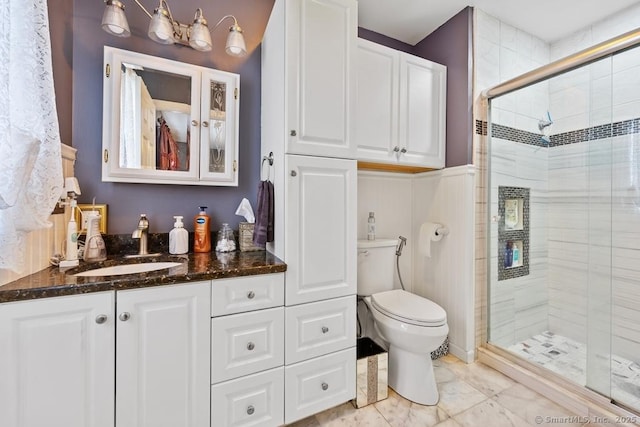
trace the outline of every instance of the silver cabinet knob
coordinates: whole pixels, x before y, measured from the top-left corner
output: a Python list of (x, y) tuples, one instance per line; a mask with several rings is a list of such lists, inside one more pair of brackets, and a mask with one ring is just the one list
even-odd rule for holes
[(98, 324), (102, 324), (106, 322), (107, 320), (107, 316), (103, 314), (99, 314), (95, 319), (95, 322)]
[(326, 334), (329, 330), (329, 328), (325, 326), (323, 326), (322, 329), (321, 328), (323, 334)]
[(196, 120), (192, 120), (191, 123), (192, 126), (198, 126), (199, 122)]
[(399, 148), (398, 146), (395, 146), (393, 150), (393, 151), (397, 153), (400, 149)]
[(402, 153), (406, 153), (407, 151), (407, 149), (405, 148), (403, 148), (399, 151)]
[(247, 298), (249, 299), (253, 299), (255, 296), (255, 295), (254, 291), (249, 291), (247, 294)]
[(297, 176), (297, 172), (294, 170), (293, 169), (290, 173), (291, 176), (293, 177)]
[(255, 344), (253, 342), (249, 342), (247, 345), (247, 349), (250, 351), (251, 351), (255, 348)]
[(247, 411), (246, 411), (248, 415), (252, 415), (255, 411), (255, 410), (254, 406), (250, 405), (247, 407)]
[(291, 130), (290, 133), (291, 136), (297, 136), (297, 134), (296, 130)]
[(207, 128), (209, 125), (208, 121), (203, 121), (202, 123), (202, 127), (203, 127)]
[(119, 315), (119, 319), (122, 321), (127, 321), (129, 320), (131, 316), (129, 312), (123, 312)]
[(329, 387), (329, 385), (327, 383), (323, 382), (321, 386), (323, 391), (326, 391)]

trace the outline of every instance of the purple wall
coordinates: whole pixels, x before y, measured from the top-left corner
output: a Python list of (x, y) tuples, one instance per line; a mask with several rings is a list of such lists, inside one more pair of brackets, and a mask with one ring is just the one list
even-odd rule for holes
[[(137, 223), (138, 213), (148, 213), (152, 232), (168, 232), (172, 227), (174, 215), (183, 215), (188, 229), (192, 230), (191, 218), (196, 214), (198, 205), (207, 205), (215, 230), (225, 221), (235, 228), (242, 219), (233, 213), (244, 196), (255, 206), (260, 165), (260, 42), (275, 0), (264, 0), (246, 3), (232, 0), (215, 0), (204, 5), (204, 13), (212, 26), (223, 15), (234, 14), (245, 32), (249, 56), (239, 59), (228, 57), (222, 52), (229, 22), (225, 21), (213, 34), (214, 50), (209, 53), (201, 53), (185, 47), (159, 45), (148, 39), (146, 33), (148, 18), (131, 2), (127, 2), (127, 15), (133, 35), (125, 40), (111, 36), (100, 29), (103, 1), (61, 0), (50, 12), (54, 71), (61, 133), (64, 142), (78, 149), (76, 172), (82, 188), (80, 203), (89, 203), (95, 197), (96, 203), (108, 203), (109, 214), (108, 233), (113, 234), (130, 233)], [(103, 49), (106, 45), (237, 73), (241, 75), (240, 118), (240, 171), (238, 187), (201, 187), (197, 186), (106, 183), (101, 182), (102, 110), (102, 77)], [(472, 163), (472, 144), (470, 43), (472, 8), (466, 8), (415, 47), (365, 29), (359, 28), (358, 36), (444, 64), (448, 66), (447, 127), (447, 167)], [(202, 2), (194, 0), (183, 0), (170, 4), (177, 20), (188, 22)], [(144, 4), (153, 9), (155, 2), (143, 0)]]
[(73, 28), (73, 19), (72, 14), (73, 0), (59, 0), (48, 3), (49, 24), (51, 42), (52, 58), (52, 64), (56, 97), (56, 105), (61, 139), (64, 144), (71, 145), (72, 137), (72, 105), (69, 101), (72, 96), (73, 74), (72, 48)]
[(447, 124), (446, 167), (458, 166), (472, 163), (473, 148), (472, 141), (473, 132), (472, 69), (472, 36), (473, 8), (467, 7), (460, 12), (419, 43), (414, 46), (414, 54), (447, 66)]
[(420, 42), (414, 46), (399, 41), (363, 28), (359, 28), (359, 37), (439, 63), (447, 66), (447, 114), (446, 137), (446, 167), (460, 166), (472, 163), (472, 126), (473, 122), (472, 109), (472, 24), (473, 10), (468, 6)]
[[(185, 22), (192, 20), (197, 7), (204, 6), (204, 14), (212, 27), (225, 14), (234, 14), (244, 32), (249, 54), (243, 58), (231, 58), (224, 53), (224, 44), (231, 21), (227, 19), (212, 35), (214, 46), (212, 52), (204, 53), (180, 46), (164, 46), (151, 41), (146, 35), (149, 20), (133, 2), (126, 2), (126, 12), (132, 36), (125, 39), (112, 36), (103, 31), (100, 26), (104, 5), (101, 1), (74, 0), (73, 21), (73, 87), (72, 96), (73, 118), (73, 146), (79, 150), (75, 169), (82, 191), (79, 203), (90, 203), (95, 196), (96, 203), (108, 203), (108, 234), (124, 234), (134, 231), (139, 213), (147, 213), (153, 233), (167, 232), (173, 227), (173, 215), (184, 215), (186, 229), (193, 231), (192, 219), (198, 212), (198, 206), (205, 204), (212, 219), (212, 229), (217, 230), (222, 222), (228, 222), (234, 229), (243, 218), (235, 215), (235, 210), (244, 196), (255, 206), (260, 166), (260, 88), (261, 71), (260, 44), (274, 1), (240, 2), (232, 0), (216, 0), (209, 2), (186, 0), (170, 2), (175, 19)], [(101, 181), (103, 46), (106, 45), (240, 74), (239, 187), (222, 187), (105, 183)], [(153, 9), (157, 2), (143, 0), (143, 4)]]

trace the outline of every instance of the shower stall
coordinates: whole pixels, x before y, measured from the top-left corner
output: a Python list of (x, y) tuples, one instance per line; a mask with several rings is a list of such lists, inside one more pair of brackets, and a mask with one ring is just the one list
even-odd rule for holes
[(606, 397), (617, 405), (640, 413), (640, 46), (640, 32), (636, 31), (609, 43), (556, 62), (484, 92), (488, 100), (487, 237), (488, 265), (487, 340), (489, 344), (543, 368), (550, 375), (557, 375)]

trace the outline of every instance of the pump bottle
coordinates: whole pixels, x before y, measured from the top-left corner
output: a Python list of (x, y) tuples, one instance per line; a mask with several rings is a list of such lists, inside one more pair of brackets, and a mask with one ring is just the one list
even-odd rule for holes
[(194, 252), (211, 252), (211, 247), (210, 222), (210, 217), (206, 213), (206, 206), (200, 206), (200, 212), (194, 219)]
[(188, 252), (188, 232), (185, 228), (182, 220), (184, 216), (174, 216), (173, 218), (175, 219), (174, 228), (170, 231), (169, 236), (169, 253), (174, 254), (184, 254)]

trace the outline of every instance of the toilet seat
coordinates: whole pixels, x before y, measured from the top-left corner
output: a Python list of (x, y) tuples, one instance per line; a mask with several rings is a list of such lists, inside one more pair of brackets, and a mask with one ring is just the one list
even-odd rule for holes
[(417, 326), (428, 327), (437, 327), (446, 324), (446, 313), (442, 307), (427, 299), (400, 289), (382, 292), (371, 295), (372, 306), (383, 314), (394, 319)]

